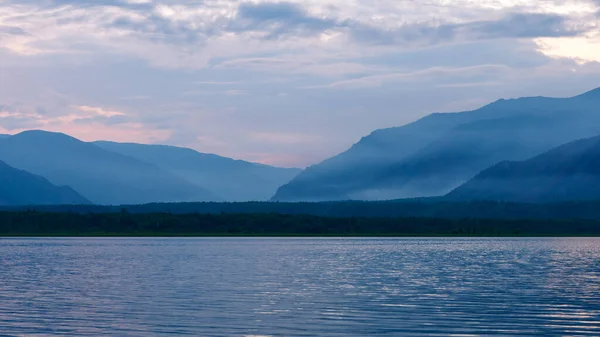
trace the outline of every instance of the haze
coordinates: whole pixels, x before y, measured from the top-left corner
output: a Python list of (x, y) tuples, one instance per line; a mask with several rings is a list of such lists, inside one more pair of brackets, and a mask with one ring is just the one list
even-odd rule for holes
[(487, 1), (320, 0), (288, 2), (216, 0), (195, 1), (99, 0), (0, 0), (0, 132), (13, 134), (33, 128), (67, 133), (85, 141), (105, 140), (185, 146), (204, 152), (280, 166), (305, 167), (339, 153), (375, 129), (403, 125), (429, 113), (472, 110), (502, 97), (543, 96), (569, 97), (598, 86), (600, 75), (600, 1)]

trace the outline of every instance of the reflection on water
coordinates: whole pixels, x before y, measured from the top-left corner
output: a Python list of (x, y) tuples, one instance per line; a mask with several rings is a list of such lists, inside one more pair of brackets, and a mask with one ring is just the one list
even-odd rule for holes
[(121, 335), (136, 336), (184, 334), (206, 336), (401, 336), (421, 335), (446, 336), (491, 335), (600, 336), (600, 239), (161, 239), (107, 239), (0, 239), (0, 335)]

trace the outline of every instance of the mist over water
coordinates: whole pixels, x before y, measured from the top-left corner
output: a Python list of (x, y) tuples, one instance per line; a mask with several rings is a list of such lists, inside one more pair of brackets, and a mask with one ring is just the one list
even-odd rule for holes
[(161, 238), (135, 239), (0, 239), (0, 334), (4, 336), (84, 335), (122, 335), (137, 336), (182, 334), (204, 336), (330, 336), (492, 335), (507, 336), (600, 335), (600, 239), (274, 239), (246, 238), (167, 239)]

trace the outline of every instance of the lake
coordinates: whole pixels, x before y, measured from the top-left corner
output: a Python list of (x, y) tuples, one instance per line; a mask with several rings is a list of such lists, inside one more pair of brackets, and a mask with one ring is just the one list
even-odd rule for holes
[(155, 335), (236, 336), (453, 336), (489, 335), (508, 336), (600, 336), (600, 239), (500, 238), (406, 238), (400, 239), (354, 238), (334, 239), (292, 238), (9, 238), (0, 240), (0, 336), (93, 335), (150, 336)]

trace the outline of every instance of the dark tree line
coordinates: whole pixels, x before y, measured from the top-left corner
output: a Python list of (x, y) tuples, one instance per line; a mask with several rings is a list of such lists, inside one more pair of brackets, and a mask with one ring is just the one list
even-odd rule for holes
[(459, 219), (464, 218), (509, 219), (593, 219), (600, 220), (600, 201), (582, 202), (573, 202), (550, 204), (527, 204), (479, 201), (473, 202), (447, 202), (433, 198), (427, 199), (374, 202), (349, 201), (343, 202), (299, 203), (260, 202), (226, 203), (209, 202), (203, 203), (159, 203), (140, 205), (110, 206), (92, 205), (58, 206), (35, 206), (5, 207), (0, 210), (11, 211), (37, 210), (42, 212), (107, 213), (117, 213), (124, 209), (130, 213), (216, 214), (227, 213), (239, 214), (268, 213), (274, 213), (296, 215), (309, 215), (329, 217), (401, 217), (405, 218), (418, 217)]
[(600, 236), (600, 221), (590, 220), (499, 219), (457, 218), (397, 217), (331, 217), (269, 213), (239, 214), (234, 213), (208, 214), (193, 213), (185, 214), (161, 213), (131, 213), (124, 209), (120, 212), (108, 213), (44, 212), (36, 211), (0, 212), (0, 236)]

